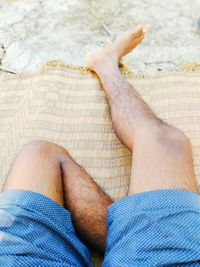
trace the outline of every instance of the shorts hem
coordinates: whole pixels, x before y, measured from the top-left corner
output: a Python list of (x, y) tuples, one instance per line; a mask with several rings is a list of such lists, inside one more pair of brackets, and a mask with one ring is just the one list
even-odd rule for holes
[[(0, 193), (0, 208), (6, 208), (12, 206), (19, 206), (27, 210), (31, 210), (34, 211), (39, 212), (50, 218), (63, 227), (67, 227), (72, 230), (73, 229), (74, 231), (74, 228), (71, 220), (71, 216), (70, 212), (50, 198), (40, 193), (31, 191), (29, 190), (10, 190)], [(50, 209), (48, 208), (51, 207)]]

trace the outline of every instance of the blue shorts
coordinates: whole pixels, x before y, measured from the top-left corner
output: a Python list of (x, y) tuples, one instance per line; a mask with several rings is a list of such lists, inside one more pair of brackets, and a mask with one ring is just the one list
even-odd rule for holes
[[(107, 221), (107, 241), (105, 257), (102, 266), (105, 267), (129, 267), (176, 266), (200, 266), (200, 195), (186, 190), (157, 190), (137, 194), (127, 197), (113, 204), (108, 208)], [(0, 266), (4, 267), (17, 266), (35, 267), (50, 266), (56, 267), (73, 266), (87, 267), (92, 266), (87, 248), (81, 242), (76, 236), (69, 212), (47, 197), (34, 192), (19, 190), (5, 192), (0, 194)]]

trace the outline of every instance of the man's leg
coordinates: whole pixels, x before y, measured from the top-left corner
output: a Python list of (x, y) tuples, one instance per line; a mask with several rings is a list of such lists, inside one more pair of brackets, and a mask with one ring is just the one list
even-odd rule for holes
[(191, 148), (190, 144), (186, 136), (178, 129), (160, 120), (142, 99), (136, 91), (125, 79), (121, 74), (118, 67), (118, 59), (132, 50), (144, 37), (144, 29), (140, 27), (135, 30), (126, 34), (116, 42), (109, 46), (91, 54), (87, 59), (87, 65), (96, 72), (101, 81), (109, 102), (113, 124), (117, 134), (122, 141), (132, 152), (132, 171), (129, 189), (129, 196), (111, 205), (108, 209), (108, 227), (106, 252), (103, 266), (195, 266), (200, 266), (200, 255), (199, 251), (200, 241), (200, 198), (194, 175)]
[(107, 207), (113, 202), (98, 186), (81, 167), (77, 165), (69, 155), (65, 149), (55, 144), (43, 141), (35, 141), (25, 146), (19, 153), (12, 167), (7, 179), (4, 189), (6, 191), (15, 189), (22, 190), (30, 190), (45, 195), (70, 211), (75, 228), (80, 238), (89, 245), (91, 245), (101, 252), (104, 252), (105, 247), (106, 229), (106, 215)]
[(99, 77), (105, 91), (110, 106), (112, 121), (118, 136), (133, 154), (132, 173), (130, 183), (129, 194), (131, 194), (156, 189), (185, 189), (197, 192), (197, 187), (194, 176), (191, 148), (189, 141), (185, 135), (178, 129), (160, 120), (143, 100), (134, 88), (127, 81), (121, 74), (118, 67), (118, 62), (121, 57), (133, 50), (143, 39), (145, 30), (141, 25), (134, 30), (125, 34), (118, 40), (108, 47), (100, 49), (90, 54), (87, 58), (87, 66), (96, 72)]

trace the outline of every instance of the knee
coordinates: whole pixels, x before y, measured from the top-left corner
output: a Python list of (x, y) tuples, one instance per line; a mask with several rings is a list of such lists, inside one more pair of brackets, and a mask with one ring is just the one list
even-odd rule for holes
[(51, 151), (53, 150), (55, 145), (53, 143), (41, 140), (37, 140), (30, 142), (23, 146), (19, 154), (33, 155), (42, 154), (47, 154)]
[(144, 128), (145, 129), (141, 128), (139, 133), (139, 137), (145, 145), (146, 146), (152, 146), (156, 148), (158, 146), (163, 149), (166, 150), (170, 151), (173, 153), (177, 153), (181, 154), (190, 152), (191, 150), (191, 145), (189, 140), (182, 131), (175, 127), (166, 123), (161, 121), (160, 123), (148, 125)]
[(23, 146), (18, 155), (18, 156), (23, 157), (27, 158), (25, 159), (30, 159), (32, 160), (37, 159), (41, 157), (51, 158), (59, 158), (65, 156), (65, 157), (69, 155), (68, 154), (66, 150), (62, 147), (58, 145), (47, 141), (41, 140), (35, 140)]
[(190, 149), (191, 151), (191, 145), (189, 140), (182, 131), (175, 127), (164, 123), (159, 132), (158, 138), (161, 143), (168, 146), (169, 147), (178, 152), (188, 152)]

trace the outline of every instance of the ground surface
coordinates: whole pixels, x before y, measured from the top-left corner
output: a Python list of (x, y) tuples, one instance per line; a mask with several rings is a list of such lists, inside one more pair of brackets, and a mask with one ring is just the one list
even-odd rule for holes
[(200, 27), (198, 27), (197, 21), (200, 16), (200, 0), (142, 0), (107, 0), (40, 0), (0, 0), (0, 65), (4, 68), (17, 72), (30, 72), (35, 70), (44, 63), (49, 60), (57, 59), (63, 61), (67, 64), (78, 65), (84, 65), (84, 55), (89, 51), (97, 46), (110, 42), (114, 38), (120, 33), (133, 27), (138, 24), (149, 24), (149, 30), (145, 40), (141, 47), (132, 54), (126, 58), (125, 62), (129, 68), (135, 72), (144, 73), (156, 73), (161, 71), (165, 71), (179, 69), (180, 65), (188, 63), (200, 63)]

